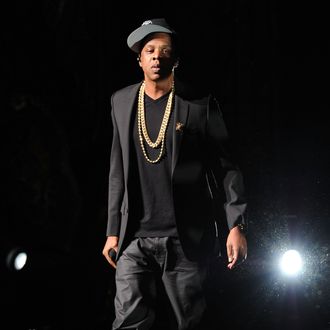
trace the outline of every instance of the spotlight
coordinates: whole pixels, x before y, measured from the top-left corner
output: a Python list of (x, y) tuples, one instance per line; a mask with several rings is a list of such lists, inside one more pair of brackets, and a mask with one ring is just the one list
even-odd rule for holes
[(298, 251), (294, 250), (287, 250), (283, 255), (280, 260), (280, 267), (283, 273), (289, 276), (295, 276), (297, 275), (301, 272), (302, 268), (302, 259)]
[(19, 248), (13, 248), (7, 255), (6, 262), (7, 266), (10, 270), (19, 271), (23, 269), (26, 264), (27, 260), (27, 254), (23, 249)]

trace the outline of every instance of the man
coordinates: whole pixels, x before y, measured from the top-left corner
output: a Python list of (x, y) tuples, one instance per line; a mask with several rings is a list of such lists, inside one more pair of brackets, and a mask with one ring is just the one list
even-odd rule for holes
[(175, 315), (178, 329), (195, 329), (201, 321), (206, 308), (203, 285), (208, 262), (214, 250), (217, 230), (214, 206), (222, 192), (226, 197), (224, 205), (229, 231), (227, 241), (228, 267), (232, 269), (247, 257), (247, 245), (245, 236), (246, 218), (246, 206), (242, 176), (239, 170), (229, 157), (224, 147), (227, 140), (227, 132), (217, 101), (211, 96), (199, 97), (174, 78), (174, 70), (178, 64), (178, 46), (176, 33), (167, 23), (164, 18), (147, 20), (129, 35), (127, 41), (129, 48), (138, 55), (138, 62), (144, 74), (144, 81), (115, 92), (111, 98), (113, 134), (110, 165), (107, 239), (102, 253), (116, 270), (115, 318), (112, 329), (150, 329), (155, 319), (156, 278), (161, 279)]

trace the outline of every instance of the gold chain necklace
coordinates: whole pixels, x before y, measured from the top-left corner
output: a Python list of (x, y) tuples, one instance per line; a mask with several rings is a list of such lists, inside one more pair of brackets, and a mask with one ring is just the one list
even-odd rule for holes
[[(138, 131), (141, 148), (144, 155), (147, 161), (151, 163), (156, 163), (160, 160), (163, 155), (164, 148), (165, 144), (165, 138), (169, 120), (172, 108), (172, 103), (174, 92), (174, 82), (173, 82), (171, 91), (169, 95), (164, 115), (159, 132), (158, 136), (155, 142), (152, 142), (147, 131), (145, 116), (144, 101), (145, 82), (143, 82), (140, 87), (138, 99)], [(153, 160), (149, 158), (146, 150), (144, 144), (144, 139), (150, 147), (154, 149), (160, 146), (160, 152), (157, 158)]]

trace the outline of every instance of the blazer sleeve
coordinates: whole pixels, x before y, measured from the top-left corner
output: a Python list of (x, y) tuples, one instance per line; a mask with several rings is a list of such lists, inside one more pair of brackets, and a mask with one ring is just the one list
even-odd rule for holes
[(124, 179), (122, 157), (122, 151), (119, 136), (118, 128), (115, 116), (114, 107), (114, 95), (111, 98), (111, 115), (113, 130), (111, 151), (110, 158), (109, 182), (108, 197), (108, 218), (106, 234), (108, 236), (119, 236), (120, 227), (121, 219), (121, 214), (120, 210), (122, 202), (124, 191)]
[[(206, 125), (208, 158), (209, 162), (208, 179), (212, 194), (215, 203), (222, 203), (224, 208), (227, 224), (229, 230), (237, 225), (242, 224), (247, 228), (247, 204), (245, 195), (245, 191), (242, 173), (229, 147), (230, 143), (228, 133), (220, 107), (216, 99), (210, 95), (208, 106)], [(217, 196), (222, 196), (225, 198), (217, 198)]]

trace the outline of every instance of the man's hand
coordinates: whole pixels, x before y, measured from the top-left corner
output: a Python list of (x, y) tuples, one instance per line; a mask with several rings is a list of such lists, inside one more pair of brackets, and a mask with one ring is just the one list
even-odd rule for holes
[(247, 258), (247, 241), (244, 233), (242, 233), (240, 229), (236, 226), (231, 229), (228, 235), (227, 239), (226, 248), (227, 246), (228, 263), (227, 267), (230, 269), (234, 268), (236, 266), (242, 262)]
[(108, 236), (104, 247), (102, 252), (105, 257), (112, 267), (116, 268), (116, 264), (115, 261), (110, 258), (109, 253), (111, 249), (114, 249), (116, 252), (117, 254), (118, 248), (118, 236)]

